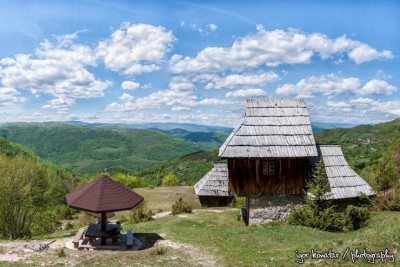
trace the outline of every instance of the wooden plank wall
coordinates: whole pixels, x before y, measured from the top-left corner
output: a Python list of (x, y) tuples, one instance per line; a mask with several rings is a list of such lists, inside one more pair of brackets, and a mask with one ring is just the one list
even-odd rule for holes
[(285, 158), (281, 159), (269, 159), (264, 161), (273, 161), (275, 164), (275, 175), (263, 175), (262, 169), (263, 161), (265, 160), (257, 159), (228, 159), (229, 177), (229, 181), (228, 185), (230, 193), (238, 196), (259, 195), (297, 195), (302, 194), (306, 184), (307, 159), (303, 158)]

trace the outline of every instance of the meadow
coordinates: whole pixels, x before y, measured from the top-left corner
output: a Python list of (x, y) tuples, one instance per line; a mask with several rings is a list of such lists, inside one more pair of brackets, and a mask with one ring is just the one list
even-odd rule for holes
[[(137, 238), (144, 243), (144, 247), (141, 251), (129, 252), (103, 251), (74, 251), (65, 249), (65, 257), (60, 257), (54, 249), (30, 255), (23, 262), (11, 263), (0, 262), (1, 266), (63, 265), (78, 266), (299, 266), (298, 261), (301, 254), (310, 254), (304, 260), (304, 265), (332, 266), (371, 266), (366, 259), (356, 259), (352, 262), (351, 253), (358, 249), (360, 254), (364, 248), (368, 252), (378, 252), (388, 250), (389, 255), (393, 255), (397, 265), (400, 246), (400, 212), (373, 212), (368, 226), (354, 232), (335, 233), (299, 226), (294, 226), (286, 224), (274, 223), (246, 227), (238, 218), (239, 210), (235, 208), (196, 208), (192, 214), (171, 215), (166, 217), (143, 223), (123, 225), (123, 230), (133, 229)], [(182, 196), (190, 202), (196, 204), (194, 193), (191, 187), (169, 187), (171, 188), (137, 189), (144, 196), (150, 208), (163, 207), (163, 211), (168, 209), (176, 197)], [(322, 253), (331, 252), (340, 253), (339, 259), (313, 259), (311, 252), (312, 248), (315, 252)], [(64, 231), (59, 231), (46, 238), (66, 240), (75, 233), (76, 229)], [(378, 259), (373, 266), (392, 266), (390, 257), (383, 262)], [(7, 241), (0, 241), (0, 255), (5, 246)], [(349, 248), (348, 254), (342, 259), (347, 248)], [(118, 213), (116, 219), (124, 213)]]

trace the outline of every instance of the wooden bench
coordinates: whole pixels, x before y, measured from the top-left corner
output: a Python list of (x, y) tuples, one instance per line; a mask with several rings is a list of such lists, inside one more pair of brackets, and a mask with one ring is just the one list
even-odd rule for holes
[(79, 248), (79, 241), (83, 239), (84, 232), (84, 228), (80, 228), (74, 238), (72, 242), (74, 244), (74, 248)]
[(133, 246), (133, 234), (132, 230), (127, 230), (126, 239), (126, 244), (128, 249), (131, 249)]

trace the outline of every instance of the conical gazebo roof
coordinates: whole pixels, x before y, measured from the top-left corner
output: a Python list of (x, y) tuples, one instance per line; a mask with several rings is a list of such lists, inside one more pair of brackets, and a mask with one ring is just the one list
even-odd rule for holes
[(93, 181), (73, 191), (66, 195), (66, 199), (67, 203), (70, 207), (96, 213), (103, 213), (115, 211), (127, 210), (132, 208), (142, 202), (144, 198), (127, 187), (126, 187), (115, 181), (105, 174), (97, 178)]

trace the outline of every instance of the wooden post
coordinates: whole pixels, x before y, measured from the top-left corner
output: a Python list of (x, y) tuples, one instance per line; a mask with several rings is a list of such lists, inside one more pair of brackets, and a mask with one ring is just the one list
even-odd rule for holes
[[(107, 228), (107, 217), (105, 212), (102, 212), (101, 215), (101, 230), (102, 232), (106, 232)], [(101, 245), (106, 245), (106, 238), (102, 237), (104, 238), (101, 238)]]

